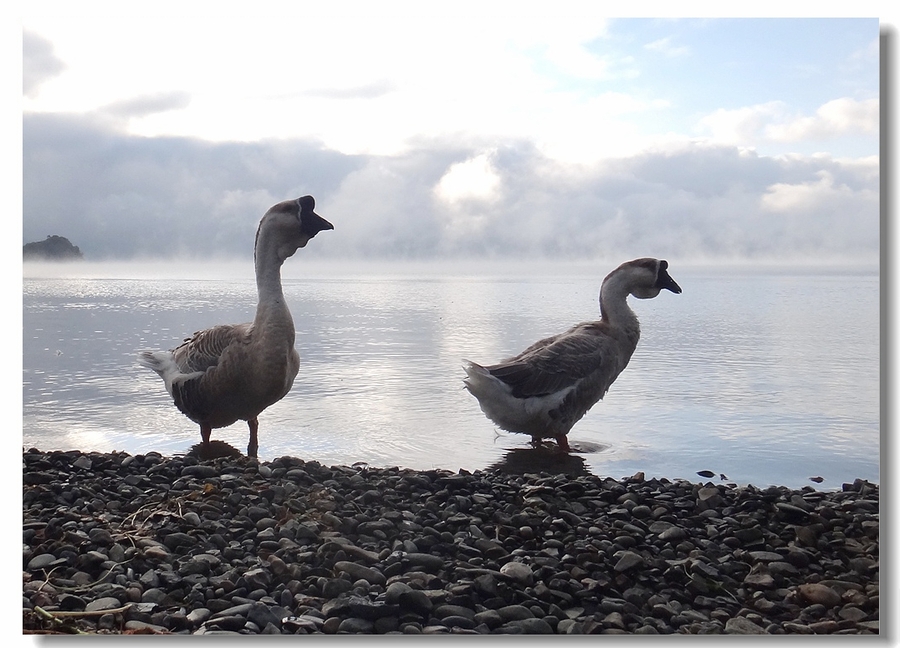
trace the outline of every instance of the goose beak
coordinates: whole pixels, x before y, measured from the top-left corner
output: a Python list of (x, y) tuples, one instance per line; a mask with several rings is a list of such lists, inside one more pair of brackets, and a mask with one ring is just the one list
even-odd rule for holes
[(665, 288), (676, 294), (681, 294), (682, 292), (681, 288), (671, 277), (667, 277), (668, 281), (661, 286), (661, 288)]
[(662, 262), (659, 269), (657, 279), (656, 287), (660, 289), (666, 289), (676, 294), (682, 294), (682, 289), (671, 277), (667, 271), (667, 263)]
[(311, 212), (302, 215), (301, 231), (311, 239), (319, 232), (325, 230), (333, 230), (334, 228), (332, 224), (314, 212), (310, 211)]

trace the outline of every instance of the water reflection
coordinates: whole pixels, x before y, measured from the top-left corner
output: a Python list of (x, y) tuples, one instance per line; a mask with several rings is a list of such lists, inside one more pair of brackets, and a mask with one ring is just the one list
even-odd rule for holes
[(208, 444), (198, 443), (191, 446), (186, 455), (192, 457), (202, 460), (209, 460), (221, 458), (235, 458), (244, 456), (241, 451), (228, 443), (219, 440), (211, 439)]
[(526, 448), (518, 448), (507, 452), (501, 460), (488, 467), (508, 474), (519, 475), (529, 473), (563, 474), (574, 477), (591, 474), (590, 467), (582, 455), (601, 453), (609, 449), (609, 445), (569, 439), (570, 453), (563, 452), (554, 441), (542, 441), (532, 444)]
[(573, 477), (590, 475), (590, 471), (584, 458), (575, 454), (565, 453), (558, 448), (543, 444), (534, 447), (514, 449), (506, 453), (499, 462), (492, 464), (489, 469), (498, 470), (503, 473), (516, 475), (545, 473), (554, 474), (562, 474)]

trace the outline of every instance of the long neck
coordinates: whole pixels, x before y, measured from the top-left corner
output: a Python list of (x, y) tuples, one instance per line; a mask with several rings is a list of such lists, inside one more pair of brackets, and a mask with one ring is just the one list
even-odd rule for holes
[(607, 277), (602, 284), (599, 298), (601, 319), (614, 329), (621, 331), (628, 336), (637, 339), (640, 333), (640, 328), (638, 318), (628, 304), (627, 299), (630, 291), (621, 275), (614, 274)]
[(258, 296), (258, 304), (254, 324), (257, 328), (274, 326), (286, 329), (285, 333), (289, 332), (293, 341), (293, 322), (283, 294), (281, 279), (281, 269), (284, 259), (280, 258), (276, 243), (262, 231), (257, 239), (255, 253), (255, 267)]

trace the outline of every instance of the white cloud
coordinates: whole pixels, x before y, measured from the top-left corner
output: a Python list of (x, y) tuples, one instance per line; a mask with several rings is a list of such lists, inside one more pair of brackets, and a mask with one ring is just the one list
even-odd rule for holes
[(435, 216), (442, 221), (442, 248), (451, 248), (468, 244), (473, 240), (482, 237), (502, 196), (502, 179), (491, 163), (492, 152), (485, 152), (461, 162), (453, 164), (441, 178), (434, 188), (434, 195), (437, 200), (435, 206)]
[(833, 174), (825, 170), (816, 172), (817, 180), (798, 183), (776, 183), (768, 187), (760, 199), (760, 206), (767, 211), (783, 213), (792, 213), (813, 211), (836, 201), (844, 201), (853, 196), (854, 192), (849, 186), (836, 183)]
[(781, 123), (770, 124), (765, 127), (764, 137), (773, 141), (792, 142), (807, 140), (823, 140), (846, 135), (873, 135), (878, 133), (879, 123), (879, 100), (876, 98), (860, 101), (849, 98), (841, 98), (824, 103), (813, 116), (801, 117)]
[(138, 96), (114, 102), (101, 108), (101, 112), (121, 118), (137, 118), (161, 112), (184, 109), (190, 104), (190, 95), (185, 92), (174, 91), (165, 93)]
[(684, 46), (674, 45), (671, 37), (667, 37), (650, 42), (644, 45), (645, 49), (663, 54), (664, 56), (672, 58), (688, 55), (690, 52), (690, 47)]
[(583, 79), (600, 80), (611, 78), (610, 65), (608, 61), (590, 52), (581, 43), (562, 41), (553, 43), (548, 47), (545, 53), (547, 60), (555, 65), (559, 71), (565, 75)]
[(787, 108), (786, 103), (779, 101), (772, 101), (761, 104), (733, 109), (719, 109), (701, 119), (699, 123), (701, 131), (708, 133), (713, 141), (723, 144), (748, 146), (754, 144), (760, 139), (760, 135), (771, 121), (785, 119)]
[(52, 42), (41, 36), (26, 30), (23, 34), (22, 44), (23, 48), (23, 92), (26, 97), (32, 99), (37, 98), (42, 84), (61, 74), (67, 66), (56, 56)]
[(855, 66), (860, 64), (877, 63), (880, 55), (880, 38), (876, 37), (871, 40), (868, 45), (852, 53), (848, 60), (848, 65)]
[(840, 98), (828, 102), (819, 107), (813, 116), (795, 115), (784, 101), (775, 101), (734, 109), (720, 109), (702, 118), (699, 123), (700, 129), (709, 134), (712, 140), (719, 143), (742, 146), (754, 146), (768, 142), (787, 142), (824, 141), (844, 136), (873, 135), (878, 134), (879, 116), (879, 99), (856, 100), (851, 98)]
[(499, 191), (501, 184), (500, 178), (492, 167), (489, 153), (484, 153), (463, 162), (453, 164), (440, 180), (435, 188), (435, 195), (443, 201), (451, 204), (466, 200), (485, 201), (493, 201), (499, 198)]
[[(813, 259), (825, 259), (832, 257), (877, 259), (879, 243), (879, 197), (877, 177), (872, 179), (865, 169), (830, 165), (832, 169), (821, 169), (815, 172), (815, 180), (773, 183), (759, 199), (759, 207), (762, 213), (769, 212), (775, 220), (773, 230), (786, 248), (792, 247), (795, 254)], [(838, 180), (837, 173), (845, 177), (849, 182)]]

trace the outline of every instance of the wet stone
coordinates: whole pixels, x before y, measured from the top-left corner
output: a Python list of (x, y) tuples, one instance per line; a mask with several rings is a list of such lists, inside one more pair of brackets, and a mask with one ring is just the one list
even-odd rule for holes
[(144, 549), (143, 556), (150, 560), (162, 562), (169, 559), (169, 553), (164, 546), (151, 546)]
[(758, 541), (763, 539), (763, 534), (761, 529), (757, 527), (753, 527), (751, 528), (741, 528), (733, 530), (733, 535), (742, 545), (750, 545)]
[(95, 599), (87, 603), (84, 608), (86, 612), (92, 612), (120, 608), (122, 605), (118, 598), (111, 597), (100, 597), (102, 598)]
[(248, 588), (255, 589), (266, 589), (271, 582), (271, 577), (268, 571), (260, 568), (246, 571), (242, 577)]
[(126, 631), (131, 631), (137, 634), (170, 634), (169, 630), (164, 626), (135, 620), (125, 621), (124, 627)]
[(473, 618), (476, 624), (483, 624), (492, 629), (502, 625), (504, 619), (497, 610), (486, 610), (485, 611), (476, 613)]
[(444, 567), (444, 561), (441, 557), (417, 552), (412, 552), (404, 554), (403, 559), (411, 565), (422, 569), (429, 572), (435, 573)]
[(450, 628), (474, 629), (476, 625), (473, 619), (464, 616), (456, 615), (451, 615), (441, 618), (441, 622), (445, 625)]
[(188, 534), (180, 532), (174, 532), (165, 536), (163, 543), (167, 549), (171, 551), (195, 544), (195, 540)]
[(371, 601), (367, 598), (352, 596), (348, 600), (350, 614), (356, 617), (373, 620), (389, 616), (396, 616), (399, 612), (399, 606), (376, 601)]
[(53, 554), (45, 553), (33, 557), (29, 562), (26, 568), (30, 571), (44, 569), (58, 559)]
[(524, 634), (553, 634), (553, 628), (544, 619), (536, 618), (526, 618), (517, 620), (509, 621), (506, 625), (508, 629), (518, 629)]
[(275, 627), (280, 627), (282, 619), (287, 615), (287, 610), (281, 609), (261, 603), (256, 603), (251, 606), (247, 613), (248, 620), (254, 623), (258, 626), (263, 627), (267, 625), (271, 625)]
[(443, 619), (449, 616), (460, 616), (471, 620), (474, 619), (475, 611), (469, 608), (457, 605), (451, 605), (445, 604), (434, 608), (433, 613), (434, 616), (439, 619)]
[(109, 530), (97, 527), (92, 529), (91, 529), (88, 535), (91, 542), (103, 546), (108, 546), (113, 544), (113, 540), (112, 535)]
[(826, 620), (809, 624), (809, 629), (815, 634), (832, 634), (838, 631), (840, 628), (839, 624), (833, 620)]
[(322, 595), (328, 599), (332, 599), (351, 590), (353, 586), (351, 582), (342, 578), (336, 578), (332, 579), (328, 579), (322, 586)]
[(838, 616), (842, 619), (856, 622), (864, 620), (868, 617), (867, 613), (857, 607), (848, 605), (844, 607), (838, 612)]
[(765, 629), (746, 618), (742, 617), (735, 617), (728, 620), (725, 625), (725, 633), (730, 634), (766, 634)]
[(810, 515), (808, 511), (795, 505), (777, 501), (776, 506), (779, 512), (787, 517), (801, 520), (806, 518)]
[(672, 526), (662, 531), (659, 535), (659, 540), (666, 542), (679, 542), (687, 537), (687, 532), (681, 527)]
[(828, 608), (838, 605), (841, 601), (841, 596), (833, 588), (817, 583), (805, 583), (798, 586), (797, 591), (801, 598), (812, 604), (820, 604)]
[(512, 621), (533, 618), (534, 614), (529, 608), (522, 605), (507, 605), (496, 610), (497, 613), (503, 621)]
[(624, 551), (615, 564), (614, 569), (617, 572), (624, 572), (635, 568), (644, 564), (644, 558), (635, 552), (628, 551)]
[(528, 585), (533, 583), (534, 577), (532, 569), (526, 565), (519, 562), (509, 562), (500, 567), (500, 573), (520, 583)]
[(82, 598), (78, 596), (69, 594), (64, 594), (59, 597), (58, 604), (60, 610), (65, 611), (80, 611), (85, 609), (86, 605), (86, 601)]
[(764, 572), (758, 573), (750, 573), (745, 576), (742, 583), (751, 587), (762, 589), (768, 589), (774, 587), (775, 582), (772, 575)]
[(204, 625), (209, 629), (213, 629), (231, 631), (238, 631), (243, 629), (247, 621), (246, 617), (239, 615), (231, 615), (227, 616), (218, 616), (207, 621)]
[(168, 595), (165, 591), (159, 588), (153, 587), (144, 591), (141, 596), (141, 602), (147, 603), (162, 604), (167, 599)]
[(187, 619), (190, 624), (195, 625), (203, 624), (211, 615), (210, 609), (201, 607), (191, 610), (187, 615)]
[(208, 478), (217, 477), (217, 470), (212, 466), (198, 464), (184, 467), (181, 472), (182, 477)]
[(337, 561), (334, 566), (335, 569), (349, 574), (352, 578), (365, 580), (373, 584), (385, 585), (386, 579), (382, 573), (374, 569), (366, 567), (350, 561)]

